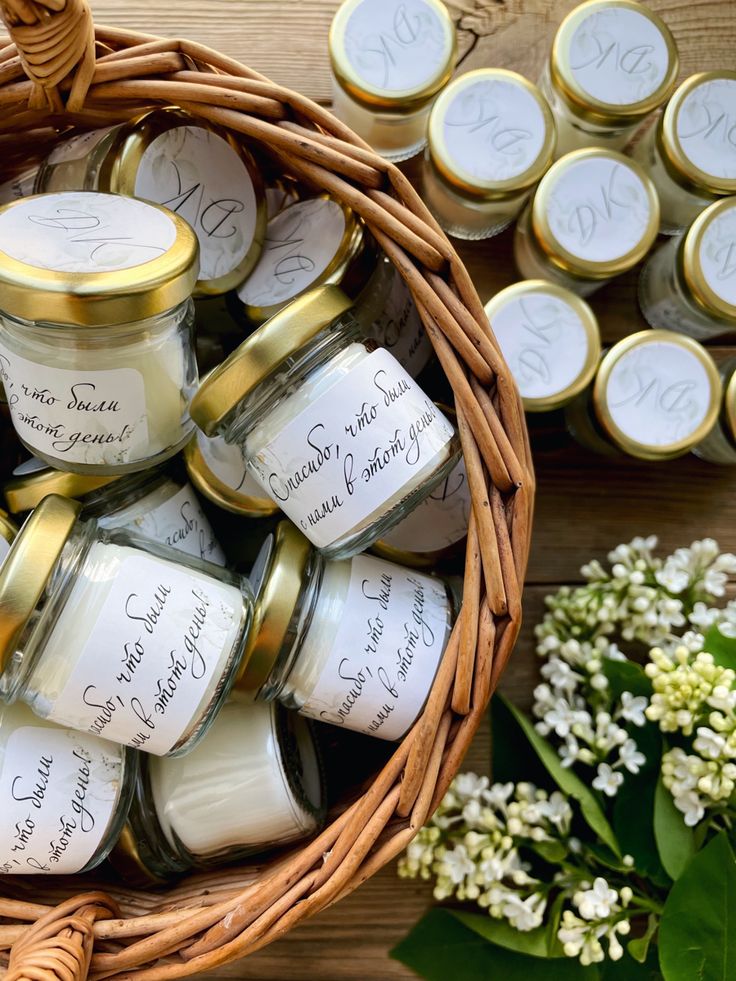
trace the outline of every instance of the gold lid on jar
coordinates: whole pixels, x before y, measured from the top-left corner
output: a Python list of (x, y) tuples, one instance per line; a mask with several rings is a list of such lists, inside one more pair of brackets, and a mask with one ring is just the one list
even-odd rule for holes
[(25, 522), (13, 542), (9, 553), (0, 567), (0, 671), (4, 670), (15, 653), (18, 642), (42, 597), (66, 543), (74, 529), (81, 507), (80, 503), (52, 494), (43, 500)]
[(660, 218), (659, 202), (654, 184), (637, 162), (615, 151), (594, 147), (572, 151), (555, 162), (539, 183), (531, 203), (531, 225), (537, 244), (552, 264), (572, 275), (587, 279), (607, 279), (630, 269), (647, 254), (656, 239)]
[(432, 108), (429, 122), (428, 143), (430, 158), (438, 172), (452, 187), (465, 194), (490, 200), (502, 200), (534, 185), (548, 169), (553, 157), (556, 141), (555, 123), (549, 106), (537, 87), (516, 72), (500, 69), (478, 69), (456, 78), (441, 92)]
[[(3, 486), (3, 495), (11, 515), (33, 510), (46, 496), (53, 494), (68, 498), (78, 499), (119, 479), (119, 476), (98, 476), (59, 471), (34, 458), (17, 468), (10, 479)], [(38, 464), (31, 468), (29, 464)]]
[(198, 245), (196, 236), (184, 219), (162, 207), (119, 195), (81, 191), (70, 191), (38, 195), (16, 201), (0, 208), (0, 310), (12, 316), (30, 321), (87, 327), (119, 325), (144, 320), (174, 308), (189, 297), (197, 277)]
[(698, 215), (683, 238), (678, 254), (680, 269), (689, 290), (694, 299), (709, 315), (736, 324), (736, 197), (728, 197), (715, 202)]
[(588, 0), (575, 8), (565, 17), (557, 31), (550, 54), (549, 69), (553, 86), (574, 113), (580, 118), (598, 125), (624, 126), (638, 122), (664, 102), (675, 87), (679, 64), (678, 52), (673, 36), (662, 20), (650, 9), (634, 0)]
[(271, 375), (286, 358), (290, 357), (351, 308), (352, 302), (337, 286), (323, 286), (310, 291), (292, 302), (272, 318), (252, 333), (222, 364), (215, 368), (199, 388), (190, 405), (190, 415), (198, 427), (208, 436), (213, 436), (229, 414), (245, 396)]
[(564, 406), (590, 384), (600, 361), (601, 347), (599, 326), (593, 310), (586, 301), (568, 289), (544, 280), (526, 280), (515, 283), (496, 294), (485, 304), (485, 310), (502, 352), (521, 394), (525, 410), (529, 412), (545, 412)]
[(449, 81), (456, 61), (457, 49), (456, 31), (445, 4), (436, 0), (344, 0), (334, 16), (329, 33), (328, 44), (332, 70), (340, 86), (355, 100), (368, 108), (404, 112), (424, 106)]
[[(210, 438), (198, 431), (184, 449), (183, 454), (188, 475), (195, 488), (206, 497), (220, 507), (233, 513), (255, 518), (269, 517), (279, 512), (279, 506), (259, 488), (260, 494), (248, 493), (249, 484), (245, 483), (249, 476), (243, 463), (244, 478), (242, 487), (236, 489), (222, 479), (215, 471), (206, 458), (202, 450), (201, 440)], [(250, 483), (256, 484), (255, 479), (250, 477)], [(230, 447), (238, 453), (237, 447)]]
[(722, 382), (716, 365), (709, 353), (696, 341), (686, 336), (665, 330), (644, 330), (628, 337), (614, 345), (604, 356), (597, 374), (593, 392), (593, 405), (598, 420), (611, 441), (631, 456), (647, 460), (672, 459), (687, 452), (704, 439), (716, 422), (721, 406)]
[(729, 137), (736, 111), (736, 71), (718, 70), (693, 74), (681, 84), (670, 99), (658, 124), (656, 136), (661, 157), (671, 176), (687, 188), (713, 195), (736, 195), (736, 145)]

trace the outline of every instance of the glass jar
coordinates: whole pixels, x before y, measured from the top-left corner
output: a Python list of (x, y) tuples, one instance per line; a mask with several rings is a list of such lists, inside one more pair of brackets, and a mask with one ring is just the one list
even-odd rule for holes
[(554, 411), (568, 403), (590, 384), (598, 366), (601, 351), (600, 336), (597, 320), (589, 305), (573, 292), (543, 280), (524, 280), (503, 289), (488, 301), (485, 310), (505, 360), (520, 391), (525, 410), (533, 413)]
[(256, 600), (254, 620), (237, 685), (238, 690), (257, 693), (258, 700), (276, 700), (308, 717), (387, 740), (399, 740), (415, 723), (426, 702), (454, 622), (454, 605), (446, 582), (366, 554), (339, 561), (324, 559), (291, 524), (283, 521), (265, 543), (251, 574)]
[(227, 131), (220, 129), (175, 107), (152, 109), (120, 125), (78, 135), (59, 144), (41, 166), (35, 185), (36, 192), (84, 190), (120, 193), (165, 206), (185, 219), (196, 233), (200, 248), (199, 277), (194, 289), (195, 295), (217, 295), (235, 287), (250, 273), (260, 254), (265, 234), (266, 204), (259, 171), (249, 151)]
[(0, 704), (0, 874), (73, 874), (93, 869), (103, 861), (115, 843), (127, 816), (136, 776), (136, 756), (123, 747), (89, 734), (62, 728), (40, 719), (21, 703)]
[(14, 427), (26, 448), (54, 468), (92, 474), (117, 474), (144, 469), (173, 456), (188, 440), (193, 429), (187, 406), (197, 381), (190, 293), (197, 274), (197, 241), (190, 228), (181, 218), (159, 207), (130, 198), (91, 192), (67, 192), (25, 198), (0, 210), (0, 376), (7, 395)]
[(583, 296), (589, 295), (613, 277), (630, 269), (645, 256), (655, 241), (659, 224), (659, 207), (654, 186), (639, 164), (614, 151), (590, 148), (575, 151), (558, 160), (544, 176), (517, 223), (514, 241), (514, 255), (519, 273), (526, 279), (547, 279)]
[(55, 495), (45, 498), (24, 524), (0, 570), (0, 695), (8, 701), (24, 700), (39, 717), (157, 755), (181, 753), (190, 749), (205, 731), (228, 692), (244, 646), (252, 615), (252, 595), (248, 582), (221, 568), (122, 530), (102, 531), (94, 520), (78, 521), (81, 504)]
[(723, 399), (718, 419), (708, 435), (694, 448), (694, 453), (700, 458), (712, 463), (736, 466), (736, 358), (731, 358), (719, 366), (723, 387)]
[(328, 40), (333, 82), (333, 113), (387, 160), (400, 161), (416, 155), (425, 145), (428, 119), (434, 97), (448, 81), (454, 68), (457, 52), (455, 28), (445, 5), (439, 0), (343, 0), (333, 19)]
[(657, 123), (651, 127), (633, 149), (632, 154), (648, 172), (656, 187), (660, 203), (661, 217), (660, 233), (676, 234), (682, 231), (717, 197), (736, 194), (736, 71), (719, 70), (692, 75), (678, 87)]
[(0, 205), (6, 204), (19, 199), (30, 196), (34, 193), (35, 182), (37, 174), (37, 168), (30, 168), (13, 178), (0, 184)]
[(388, 351), (361, 337), (358, 324), (349, 313), (352, 303), (338, 287), (328, 286), (309, 291), (255, 331), (201, 386), (191, 405), (192, 417), (207, 436), (222, 435), (228, 443), (240, 445), (250, 472), (287, 515), (325, 555), (345, 557), (367, 548), (433, 490), (455, 466), (460, 452), (456, 431)]
[[(144, 759), (129, 822), (130, 835), (122, 838), (114, 863), (117, 867), (120, 854), (160, 880), (193, 869), (206, 869), (308, 837), (320, 829), (326, 811), (321, 763), (308, 721), (278, 705), (244, 704), (234, 701), (226, 704), (198, 746), (190, 753), (177, 759), (149, 757)], [(129, 841), (135, 842), (135, 851), (129, 851)]]
[(722, 386), (716, 365), (708, 352), (697, 342), (670, 331), (646, 330), (631, 335), (611, 347), (602, 359), (588, 405), (590, 412), (589, 420), (584, 419), (584, 395), (569, 406), (567, 415), (572, 433), (584, 446), (610, 454), (612, 447), (631, 456), (653, 461), (673, 459), (686, 453), (703, 440), (716, 422), (721, 402)]
[(675, 41), (666, 25), (652, 10), (634, 0), (588, 0), (572, 10), (562, 22), (555, 36), (550, 55), (538, 84), (553, 110), (557, 127), (557, 155), (561, 156), (573, 150), (595, 145), (614, 150), (622, 150), (645, 118), (668, 98), (676, 84), (679, 62)]
[(199, 492), (223, 509), (250, 518), (264, 518), (278, 514), (279, 507), (248, 471), (241, 446), (227, 443), (221, 436), (207, 437), (199, 430), (185, 449), (184, 458), (190, 479)]
[(552, 161), (556, 138), (554, 121), (548, 105), (537, 88), (517, 73), (501, 69), (479, 69), (460, 76), (450, 83), (437, 98), (431, 112), (422, 176), (424, 201), (443, 229), (456, 238), (470, 240), (486, 239), (500, 233), (511, 223)]
[(701, 212), (684, 235), (671, 239), (653, 254), (642, 271), (639, 282), (639, 302), (643, 315), (651, 326), (673, 329), (702, 340), (711, 340), (732, 332), (736, 326), (736, 205), (736, 196), (717, 201)]

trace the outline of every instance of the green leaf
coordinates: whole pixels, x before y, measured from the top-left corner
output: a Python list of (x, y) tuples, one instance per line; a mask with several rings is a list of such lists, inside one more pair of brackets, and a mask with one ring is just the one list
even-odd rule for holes
[(580, 806), (581, 812), (585, 820), (598, 836), (618, 857), (621, 853), (617, 839), (596, 797), (580, 778), (569, 769), (562, 766), (561, 761), (555, 750), (534, 728), (533, 724), (515, 707), (507, 704), (511, 713), (547, 771), (560, 789), (567, 795), (574, 798)]
[(633, 959), (642, 965), (646, 963), (649, 952), (651, 941), (657, 929), (659, 921), (657, 915), (651, 914), (648, 918), (647, 928), (644, 935), (631, 940), (626, 946), (628, 952)]
[(535, 957), (544, 958), (564, 956), (560, 947), (552, 948), (549, 943), (547, 927), (543, 925), (534, 930), (522, 932), (513, 928), (507, 920), (496, 919), (487, 914), (472, 913), (459, 910), (448, 910), (452, 915), (468, 928), (490, 942), (502, 947)]
[(604, 657), (602, 665), (602, 671), (609, 681), (611, 695), (618, 701), (625, 690), (635, 695), (651, 696), (653, 688), (642, 666), (635, 662), (614, 660)]
[(725, 833), (715, 836), (690, 862), (671, 890), (662, 915), (659, 932), (659, 952), (661, 969), (666, 981), (732, 981), (736, 975), (736, 860)]
[(656, 786), (654, 806), (654, 833), (661, 862), (668, 875), (674, 880), (679, 879), (696, 851), (693, 830), (686, 825), (682, 813), (676, 808), (671, 794), (665, 786), (660, 775)]
[(552, 840), (548, 841), (530, 842), (527, 846), (547, 862), (551, 864), (559, 864), (568, 856), (569, 850), (565, 843), (559, 840)]
[(736, 670), (736, 638), (727, 637), (722, 634), (717, 625), (714, 625), (705, 633), (704, 650), (712, 654), (716, 663), (720, 666)]

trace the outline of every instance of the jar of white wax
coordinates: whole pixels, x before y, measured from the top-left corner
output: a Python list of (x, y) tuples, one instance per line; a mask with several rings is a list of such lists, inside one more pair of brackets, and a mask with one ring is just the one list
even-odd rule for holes
[(598, 366), (601, 351), (600, 334), (596, 317), (588, 304), (573, 292), (544, 280), (524, 280), (503, 289), (488, 301), (485, 308), (492, 329), (519, 390), (526, 412), (549, 412), (560, 408), (569, 402), (590, 384)]
[(678, 87), (655, 126), (651, 127), (633, 149), (633, 155), (647, 171), (655, 184), (660, 202), (661, 216), (660, 231), (665, 234), (676, 234), (682, 231), (710, 204), (719, 197), (736, 194), (736, 71), (719, 70), (692, 75)]
[(498, 234), (510, 224), (522, 208), (532, 189), (548, 168), (552, 160), (556, 141), (555, 125), (548, 105), (536, 86), (515, 72), (499, 69), (482, 69), (466, 73), (452, 81), (437, 98), (431, 112), (422, 176), (424, 200), (443, 229), (456, 238), (471, 240), (484, 239)]
[(193, 429), (187, 406), (197, 382), (190, 293), (197, 276), (197, 240), (185, 221), (165, 209), (130, 198), (92, 192), (65, 192), (25, 198), (0, 210), (0, 372), (16, 432), (28, 450), (54, 468), (91, 474), (117, 474), (144, 469), (173, 456), (188, 440)]
[(177, 108), (161, 108), (147, 111), (123, 124), (78, 135), (60, 143), (41, 167), (35, 184), (36, 192), (83, 190), (124, 194), (165, 206), (185, 219), (197, 235), (200, 248), (199, 278), (195, 287), (195, 295), (219, 295), (238, 285), (249, 274), (259, 257), (265, 233), (266, 205), (259, 171), (249, 151), (230, 134)]
[(350, 299), (335, 286), (309, 291), (251, 334), (232, 355), (203, 382), (191, 405), (192, 417), (207, 436), (222, 435), (227, 442), (241, 446), (249, 471), (273, 500), (319, 549), (332, 557), (356, 554), (384, 534), (436, 487), (455, 466), (460, 452), (456, 431), (391, 354), (363, 337), (350, 312)]
[(550, 55), (539, 84), (555, 115), (558, 135), (557, 152), (559, 156), (579, 148), (596, 145), (616, 150), (623, 148), (646, 117), (666, 100), (675, 87), (679, 64), (675, 41), (666, 25), (652, 10), (634, 0), (589, 0), (571, 11), (562, 22), (555, 36)]
[(652, 461), (673, 459), (686, 453), (702, 441), (715, 424), (721, 404), (722, 386), (716, 365), (708, 352), (697, 342), (670, 331), (647, 330), (631, 335), (611, 347), (602, 359), (589, 402), (585, 405), (583, 396), (568, 407), (567, 416), (572, 433), (582, 444), (609, 454), (613, 448), (635, 457)]
[(642, 270), (639, 282), (639, 303), (643, 314), (652, 327), (670, 328), (702, 340), (711, 340), (732, 332), (736, 325), (736, 197), (730, 197), (714, 203), (703, 211), (684, 234), (672, 239), (655, 252)]
[(142, 761), (141, 773), (129, 820), (129, 834), (123, 836), (112, 861), (125, 877), (126, 864), (161, 880), (192, 869), (206, 869), (314, 835), (323, 823), (326, 807), (321, 763), (308, 721), (276, 704), (244, 704), (234, 701), (225, 705), (203, 739), (191, 753), (177, 759), (149, 757)]
[(425, 146), (428, 116), (435, 96), (449, 80), (455, 65), (457, 50), (455, 29), (445, 4), (437, 0), (344, 0), (333, 18), (328, 41), (333, 80), (333, 112), (386, 159), (399, 162), (413, 156)]
[(700, 458), (712, 463), (736, 466), (736, 359), (732, 358), (718, 366), (723, 385), (723, 399), (718, 419), (708, 435), (694, 448), (694, 453)]
[(123, 530), (103, 531), (94, 520), (78, 521), (80, 503), (50, 495), (30, 514), (0, 569), (0, 693), (7, 701), (24, 700), (40, 718), (157, 755), (184, 753), (201, 737), (226, 696), (239, 662), (251, 620), (252, 596), (248, 582), (220, 568)]
[(630, 269), (645, 256), (655, 241), (659, 224), (659, 206), (654, 186), (639, 164), (616, 152), (597, 148), (576, 150), (556, 161), (542, 179), (516, 225), (514, 255), (518, 270), (524, 278), (550, 280), (582, 296), (589, 295), (611, 278)]
[(221, 436), (207, 437), (199, 430), (184, 451), (184, 458), (190, 480), (200, 493), (225, 510), (251, 518), (266, 518), (278, 513), (279, 507), (249, 472), (241, 445), (227, 443)]
[(446, 582), (373, 556), (359, 555), (350, 559), (326, 561), (290, 523), (284, 521), (266, 541), (250, 575), (256, 597), (254, 619), (236, 688), (256, 694), (259, 700), (277, 700), (311, 718), (387, 740), (399, 740), (416, 721), (426, 702), (454, 622), (454, 604)]

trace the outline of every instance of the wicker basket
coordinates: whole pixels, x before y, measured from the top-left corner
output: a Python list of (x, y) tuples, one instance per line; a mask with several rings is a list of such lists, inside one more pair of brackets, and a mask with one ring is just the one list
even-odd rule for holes
[(10, 878), (0, 879), (0, 953), (9, 953), (10, 980), (121, 976), (150, 981), (194, 974), (250, 954), (352, 891), (405, 848), (439, 802), (469, 746), (512, 649), (520, 627), (522, 583), (528, 555), (533, 494), (533, 477), (522, 406), (465, 268), (405, 177), (320, 106), (211, 50), (187, 40), (171, 40), (93, 25), (85, 0), (2, 0), (0, 5), (13, 41), (0, 44), (0, 178), (5, 180), (49, 151), (61, 130), (72, 126), (88, 129), (121, 121), (154, 104), (174, 104), (257, 142), (281, 170), (329, 192), (359, 213), (410, 287), (439, 360), (454, 390), (458, 421), (473, 500), (465, 570), (464, 603), (424, 713), (371, 783), (334, 810), (331, 823), (316, 839), (263, 867), (246, 865), (186, 880), (167, 892), (132, 892), (96, 879)]

